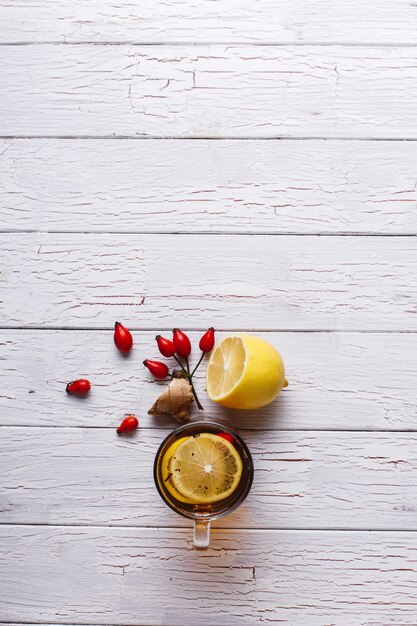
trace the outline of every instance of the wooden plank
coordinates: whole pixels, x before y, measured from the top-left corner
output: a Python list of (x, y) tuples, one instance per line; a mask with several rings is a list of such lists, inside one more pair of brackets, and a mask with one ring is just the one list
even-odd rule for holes
[(0, 224), (3, 229), (76, 231), (161, 232), (183, 231), (190, 232), (345, 233), (417, 233), (416, 201), (417, 151), (414, 142), (335, 141), (327, 140), (302, 142), (289, 140), (271, 141), (150, 140), (146, 141), (22, 139), (0, 141), (2, 168), (0, 175)]
[(57, 0), (53, 6), (46, 0), (32, 2), (20, 1), (2, 4), (0, 12), (0, 29), (2, 42), (58, 41), (62, 42), (105, 41), (148, 43), (171, 42), (213, 42), (300, 43), (307, 42), (400, 43), (415, 44), (415, 31), (416, 9), (414, 3), (403, 0), (376, 0), (371, 4), (353, 0), (330, 4), (324, 0), (317, 0), (313, 3), (303, 0), (261, 0), (254, 3), (235, 0), (224, 0), (219, 8), (219, 3), (186, 0), (179, 5), (176, 1), (143, 0), (139, 3), (133, 3), (126, 0), (116, 3), (112, 0), (101, 0), (100, 5), (85, 0), (76, 0), (70, 5), (63, 0)]
[[(243, 431), (242, 435), (253, 454), (255, 473), (253, 488), (245, 504), (232, 514), (214, 523), (215, 527), (248, 528), (280, 528), (417, 530), (415, 486), (417, 479), (417, 437), (416, 433), (302, 432), (267, 431)], [(79, 524), (134, 526), (189, 526), (189, 522), (171, 511), (160, 499), (153, 482), (153, 463), (158, 446), (170, 430), (158, 431), (141, 429), (132, 437), (118, 437), (115, 431), (104, 429), (2, 428), (0, 508), (0, 523)]]
[(225, 329), (254, 328), (283, 329), (416, 330), (417, 251), (414, 238), (382, 237), (322, 237), (203, 235), (175, 235), (8, 234), (1, 237), (0, 263), (2, 267), (2, 289), (3, 309), (0, 321), (2, 325), (111, 327), (114, 320), (120, 318), (129, 326), (157, 329), (175, 326), (201, 328), (210, 324)]
[(1, 51), (0, 82), (4, 85), (0, 108), (0, 134), (4, 136), (18, 135), (101, 136), (260, 137), (290, 136), (303, 137), (417, 138), (417, 47), (378, 47), (366, 48), (339, 46), (274, 47), (204, 46), (168, 46), (44, 45), (38, 46), (7, 46)]
[[(417, 334), (319, 333), (271, 333), (258, 333), (282, 352), (290, 385), (275, 402), (257, 411), (237, 412), (223, 408), (211, 402), (206, 396), (204, 379), (206, 368), (203, 362), (196, 385), (207, 416), (228, 419), (239, 428), (264, 429), (352, 429), (405, 430), (417, 428), (417, 410), (415, 400), (415, 372), (417, 368)], [(168, 419), (156, 419), (147, 415), (147, 411), (168, 383), (155, 383), (142, 365), (144, 359), (157, 357), (154, 339), (155, 331), (138, 331), (134, 333), (135, 345), (130, 358), (126, 359), (114, 348), (111, 330), (102, 332), (34, 331), (2, 330), (0, 344), (0, 361), (8, 382), (0, 393), (0, 423), (4, 425), (116, 427), (124, 413), (136, 413), (143, 427), (172, 428), (176, 424)], [(65, 383), (81, 376), (90, 378), (94, 387), (88, 397), (80, 400), (65, 394)], [(196, 347), (200, 333), (191, 333), (192, 344)], [(191, 414), (195, 417), (201, 415), (194, 406)], [(197, 354), (192, 354), (191, 362), (196, 363)]]
[(389, 612), (389, 624), (414, 625), (417, 606), (415, 595), (417, 539), (414, 533), (323, 532), (214, 531), (211, 550), (198, 553), (191, 549), (191, 529), (41, 528), (28, 526), (0, 528), (2, 562), (8, 566), (0, 569), (0, 580), (3, 593), (1, 618), (10, 621), (42, 621), (134, 625), (212, 626), (214, 617), (227, 625), (283, 622), (298, 626), (340, 623), (348, 626), (385, 624)]

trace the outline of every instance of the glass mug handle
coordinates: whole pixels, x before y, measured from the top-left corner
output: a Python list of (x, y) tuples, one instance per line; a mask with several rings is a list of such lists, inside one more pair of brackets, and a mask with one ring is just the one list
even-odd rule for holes
[(210, 538), (210, 522), (201, 520), (194, 520), (194, 548), (199, 550), (203, 550), (209, 548)]

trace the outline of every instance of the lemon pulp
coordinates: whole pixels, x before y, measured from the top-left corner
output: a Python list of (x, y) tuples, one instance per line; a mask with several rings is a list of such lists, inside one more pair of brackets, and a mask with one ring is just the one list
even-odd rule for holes
[(183, 437), (175, 441), (171, 445), (165, 453), (162, 459), (161, 464), (161, 474), (162, 480), (166, 488), (173, 497), (182, 502), (190, 504), (194, 504), (194, 501), (184, 497), (176, 488), (173, 482), (172, 477), (172, 463), (173, 457), (177, 448), (185, 440), (189, 437)]
[(241, 377), (245, 367), (246, 353), (242, 341), (239, 337), (229, 337), (222, 341), (214, 351), (210, 359), (207, 376), (210, 398), (213, 399), (223, 396), (232, 390)]
[[(232, 494), (238, 486), (242, 473), (242, 461), (235, 447), (227, 440), (217, 435), (210, 433), (201, 433), (195, 436), (189, 436), (175, 442), (176, 446), (172, 453), (172, 458), (169, 468), (171, 475), (170, 480), (175, 490), (182, 497), (174, 496), (182, 501), (203, 504), (213, 503), (226, 498)], [(169, 491), (175, 495), (169, 488), (169, 482), (165, 482)]]

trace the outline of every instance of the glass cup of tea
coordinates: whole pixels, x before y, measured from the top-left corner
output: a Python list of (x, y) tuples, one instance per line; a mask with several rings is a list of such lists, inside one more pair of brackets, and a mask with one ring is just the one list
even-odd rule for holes
[(219, 421), (211, 420), (192, 420), (174, 431), (164, 439), (157, 452), (154, 464), (154, 480), (160, 495), (166, 504), (177, 513), (194, 521), (194, 547), (199, 550), (208, 548), (210, 540), (210, 522), (235, 510), (246, 498), (252, 485), (254, 469), (251, 455), (245, 443), (233, 428)]

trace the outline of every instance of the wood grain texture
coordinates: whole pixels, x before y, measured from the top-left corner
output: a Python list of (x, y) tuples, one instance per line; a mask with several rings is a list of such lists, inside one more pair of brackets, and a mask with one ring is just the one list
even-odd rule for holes
[(4, 85), (0, 108), (0, 134), (4, 136), (19, 135), (99, 136), (259, 137), (289, 136), (296, 137), (342, 137), (417, 138), (417, 92), (415, 88), (417, 78), (416, 47), (379, 47), (363, 48), (339, 46), (274, 47), (204, 46), (165, 46), (43, 45), (31, 47), (30, 54), (27, 46), (6, 46), (2, 51), (0, 82)]
[[(259, 334), (279, 349), (283, 356), (290, 385), (283, 391), (275, 402), (260, 410), (237, 413), (214, 404), (206, 396), (204, 379), (206, 367), (202, 364), (196, 384), (207, 416), (226, 419), (239, 428), (264, 429), (340, 429), (417, 430), (417, 410), (415, 400), (415, 373), (417, 369), (417, 334), (317, 333), (269, 333)], [(168, 419), (154, 419), (146, 412), (166, 386), (166, 382), (156, 383), (142, 365), (143, 359), (157, 357), (154, 338), (155, 331), (138, 331), (134, 333), (135, 345), (130, 357), (126, 359), (114, 348), (111, 330), (102, 332), (36, 331), (4, 331), (0, 333), (0, 360), (7, 382), (0, 392), (0, 423), (4, 425), (37, 426), (80, 426), (116, 428), (124, 413), (134, 413), (139, 417), (142, 427), (171, 428), (176, 424)], [(65, 394), (66, 383), (81, 376), (89, 378), (94, 386), (88, 397), (80, 399)], [(200, 333), (192, 333), (191, 337), (195, 347)], [(193, 416), (202, 415), (193, 407)]]
[(0, 141), (1, 166), (0, 177), (0, 224), (3, 229), (63, 231), (174, 232), (358, 233), (417, 234), (417, 151), (414, 142), (334, 141), (269, 141), (151, 140), (145, 141), (21, 139)]
[(211, 324), (219, 328), (235, 330), (249, 325), (255, 329), (286, 329), (416, 330), (417, 252), (415, 238), (390, 238), (250, 236), (158, 235), (8, 234), (1, 237), (0, 263), (2, 270), (1, 292), (3, 307), (0, 323), (4, 325), (111, 327), (115, 319), (121, 319), (129, 326), (157, 329), (169, 327), (204, 328)]
[(209, 626), (220, 621), (227, 625), (284, 622), (295, 626), (334, 624), (373, 626), (381, 624), (414, 625), (417, 604), (415, 599), (417, 542), (415, 534), (403, 533), (269, 531), (214, 531), (211, 549), (205, 553), (197, 553), (191, 549), (191, 529), (166, 529), (42, 528), (26, 527), (1, 527), (0, 560), (7, 558), (8, 567), (0, 569), (0, 581), (3, 592), (1, 618), (6, 621), (33, 621), (132, 625)]
[[(280, 528), (417, 530), (415, 485), (417, 481), (417, 433), (301, 432), (255, 431), (241, 431), (253, 456), (255, 471), (254, 483), (248, 499), (237, 511), (212, 524), (216, 527), (247, 528)], [(140, 429), (131, 437), (118, 437), (115, 430), (99, 429), (2, 428), (1, 436), (8, 444), (3, 446), (0, 463), (2, 482), (0, 489), (0, 523), (69, 524), (132, 526), (190, 526), (190, 522), (172, 512), (159, 497), (153, 482), (153, 464), (157, 448), (172, 429), (160, 431)]]
[(15, 1), (11, 3), (5, 0), (0, 4), (0, 29), (2, 42), (60, 41), (65, 42), (96, 41), (133, 41), (138, 43), (181, 42), (234, 42), (279, 43), (318, 42), (391, 43), (415, 43), (415, 31), (416, 9), (414, 3), (404, 0), (375, 0), (372, 5), (355, 0), (346, 0), (331, 4), (325, 0), (317, 0), (313, 3), (303, 0), (262, 0), (255, 2), (242, 2), (238, 0), (209, 1), (185, 0), (180, 4), (172, 0), (142, 0), (139, 4), (125, 1), (102, 0), (98, 5), (87, 0), (76, 0), (70, 4), (64, 0), (57, 0), (52, 6), (48, 0), (40, 0), (36, 2)]
[[(343, 1), (261, 0), (253, 3), (230, 0), (112, 2), (25, 0), (0, 2), (0, 44), (2, 52), (0, 67), (0, 231), (0, 357), (2, 376), (0, 399), (0, 623), (27, 624), (121, 626), (231, 626), (284, 623), (295, 626), (416, 626), (416, 521), (417, 439), (415, 376), (417, 365), (417, 250), (415, 237), (336, 237), (311, 235), (416, 235), (417, 95), (416, 4), (407, 0)], [(155, 383), (141, 365), (143, 358), (156, 356), (154, 335), (175, 325), (194, 330), (194, 342), (210, 323), (221, 329), (256, 328), (283, 352), (290, 385), (270, 407), (241, 415), (212, 405), (205, 396), (203, 375), (196, 381), (209, 417), (224, 417), (239, 426), (253, 453), (256, 473), (252, 494), (238, 511), (214, 524), (212, 547), (206, 554), (193, 552), (191, 524), (165, 507), (153, 486), (152, 464), (159, 442), (176, 424), (166, 419), (152, 420), (145, 412), (167, 383)], [(127, 360), (114, 349), (111, 328), (117, 318), (135, 330), (135, 349)], [(94, 385), (87, 399), (66, 396), (65, 383), (80, 376), (88, 376)], [(137, 413), (142, 427), (130, 437), (118, 437), (114, 429), (126, 412)]]

